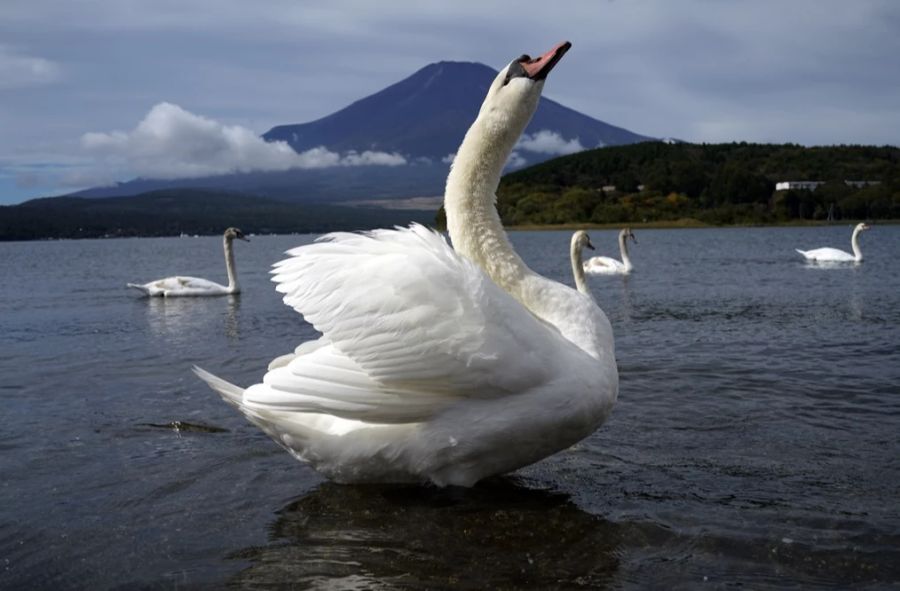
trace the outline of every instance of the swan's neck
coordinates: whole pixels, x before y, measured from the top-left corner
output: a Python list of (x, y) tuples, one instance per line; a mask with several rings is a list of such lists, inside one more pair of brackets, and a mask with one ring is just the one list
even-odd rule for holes
[(627, 241), (627, 237), (624, 232), (620, 232), (619, 237), (619, 242), (620, 252), (623, 264), (626, 270), (629, 271), (633, 268), (628, 254)]
[(227, 289), (229, 293), (238, 293), (240, 290), (240, 286), (237, 279), (233, 248), (233, 240), (229, 238), (225, 238), (223, 239), (226, 264), (226, 268), (228, 279)]
[(860, 228), (855, 228), (851, 238), (851, 244), (853, 252), (856, 262), (859, 262), (863, 260), (863, 256), (860, 248), (858, 239), (860, 231)]
[(519, 299), (518, 288), (522, 280), (530, 271), (514, 250), (507, 237), (495, 207), (496, 192), (504, 165), (528, 120), (520, 124), (492, 125), (479, 116), (467, 133), (458, 151), (447, 180), (444, 203), (449, 234), (455, 250), (478, 265), (502, 288)]
[(587, 285), (582, 258), (582, 249), (578, 247), (575, 241), (573, 239), (570, 249), (570, 255), (575, 284), (578, 291), (588, 296), (593, 297)]

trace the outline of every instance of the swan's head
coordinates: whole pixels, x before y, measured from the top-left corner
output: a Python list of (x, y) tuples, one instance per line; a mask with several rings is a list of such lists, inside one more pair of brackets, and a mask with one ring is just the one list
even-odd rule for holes
[(591, 242), (589, 235), (584, 230), (579, 230), (573, 234), (571, 242), (572, 252), (580, 252), (585, 248), (593, 250), (595, 249)]
[(479, 113), (479, 119), (489, 124), (489, 129), (514, 131), (517, 139), (530, 119), (537, 107), (546, 77), (572, 45), (567, 41), (559, 44), (543, 55), (532, 59), (529, 55), (522, 55), (501, 70), (490, 86)]
[(868, 230), (872, 227), (870, 225), (864, 222), (861, 222), (856, 225), (855, 230), (856, 231), (858, 232)]
[(249, 240), (243, 233), (240, 229), (233, 227), (229, 227), (224, 233), (224, 238), (229, 241), (232, 240), (237, 239), (249, 242)]
[(626, 228), (622, 230), (622, 233), (626, 240), (629, 238), (636, 244), (636, 238), (634, 234), (630, 228)]

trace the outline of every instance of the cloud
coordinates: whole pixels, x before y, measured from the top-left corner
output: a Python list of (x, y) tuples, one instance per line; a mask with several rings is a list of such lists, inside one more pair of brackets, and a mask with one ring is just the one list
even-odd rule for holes
[[(809, 145), (843, 143), (897, 144), (900, 137), (900, 77), (893, 75), (900, 50), (900, 3), (895, 1), (767, 0), (716, 2), (705, 0), (580, 1), (569, 3), (551, 19), (533, 3), (509, 0), (480, 4), (400, 1), (376, 3), (353, 0), (326, 3), (225, 0), (191, 0), (187, 2), (89, 1), (90, 11), (81, 3), (52, 0), (0, 0), (0, 160), (41, 151), (54, 161), (86, 154), (77, 140), (83, 132), (131, 128), (135, 112), (145, 113), (147, 97), (169, 97), (174, 102), (260, 132), (275, 125), (316, 120), (402, 79), (428, 63), (443, 60), (478, 61), (498, 69), (522, 53), (538, 54), (555, 41), (569, 38), (575, 45), (547, 80), (544, 95), (585, 114), (639, 133), (699, 142), (728, 141), (796, 142)], [(113, 173), (111, 155), (100, 172)], [(538, 154), (520, 149), (525, 158)]]
[(0, 45), (0, 90), (9, 90), (49, 84), (57, 81), (60, 77), (60, 67), (55, 63), (43, 58), (23, 55), (4, 45)]
[(515, 169), (524, 167), (528, 162), (523, 156), (516, 151), (513, 151), (508, 158), (504, 168), (509, 169)]
[(340, 160), (340, 164), (346, 166), (372, 165), (387, 166), (397, 166), (406, 164), (407, 162), (405, 158), (399, 154), (374, 151), (366, 151), (359, 153), (354, 151), (350, 151)]
[(543, 154), (554, 155), (566, 155), (585, 150), (577, 137), (571, 140), (565, 140), (561, 135), (556, 132), (548, 130), (541, 130), (533, 134), (524, 134), (517, 143), (515, 147), (522, 150)]
[(296, 168), (305, 169), (365, 165), (396, 166), (406, 164), (406, 160), (401, 154), (372, 151), (337, 153), (320, 146), (298, 154), (284, 141), (267, 142), (245, 127), (224, 125), (211, 119), (194, 114), (176, 105), (166, 102), (155, 105), (133, 131), (128, 132), (116, 131), (107, 133), (93, 132), (84, 134), (81, 139), (82, 148), (101, 158), (107, 166), (125, 169), (144, 178), (175, 179), (254, 171), (278, 171)]

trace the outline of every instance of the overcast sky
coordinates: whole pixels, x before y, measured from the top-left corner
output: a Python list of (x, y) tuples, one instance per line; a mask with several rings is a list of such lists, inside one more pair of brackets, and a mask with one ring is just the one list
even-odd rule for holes
[[(404, 165), (402, 154), (286, 154), (280, 146), (259, 146), (255, 137), (274, 125), (315, 120), (402, 79), (428, 63), (440, 60), (478, 61), (498, 69), (522, 53), (540, 54), (562, 39), (572, 40), (573, 47), (548, 80), (545, 95), (588, 115), (642, 134), (701, 142), (794, 142), (809, 145), (849, 143), (900, 144), (900, 2), (889, 0), (588, 0), (579, 2), (372, 0), (318, 2), (297, 0), (1, 0), (0, 5), (0, 203), (12, 203), (165, 169), (181, 175), (239, 169), (353, 165), (360, 163)], [(200, 137), (217, 141), (217, 159), (197, 161), (191, 142)]]

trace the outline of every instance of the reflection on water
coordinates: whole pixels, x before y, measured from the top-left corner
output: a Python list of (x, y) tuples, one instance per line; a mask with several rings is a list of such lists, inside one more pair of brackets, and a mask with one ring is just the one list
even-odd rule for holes
[(861, 262), (821, 261), (811, 260), (807, 260), (802, 263), (803, 267), (807, 269), (826, 270), (859, 270), (862, 264)]
[(147, 306), (147, 321), (151, 332), (158, 337), (176, 343), (186, 343), (195, 342), (198, 334), (207, 334), (212, 323), (223, 322), (222, 334), (230, 340), (236, 341), (239, 337), (239, 315), (241, 298), (238, 294), (218, 297), (184, 297), (166, 298), (162, 297), (140, 298), (136, 300), (137, 304)]
[(370, 588), (472, 589), (507, 588), (603, 588), (611, 581), (618, 567), (617, 547), (620, 537), (620, 526), (580, 510), (565, 494), (523, 488), (510, 479), (495, 479), (471, 489), (442, 489), (408, 486), (351, 486), (326, 483), (280, 510), (270, 529), (269, 544), (236, 553), (231, 557), (250, 561), (251, 566), (239, 573), (231, 583), (241, 587), (293, 585), (304, 588), (326, 585), (329, 589)]

